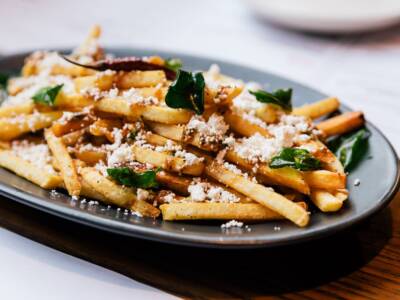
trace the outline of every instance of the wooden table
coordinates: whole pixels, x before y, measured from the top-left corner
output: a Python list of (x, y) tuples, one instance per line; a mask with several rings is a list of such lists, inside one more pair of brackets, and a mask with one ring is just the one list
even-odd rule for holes
[(181, 297), (206, 299), (213, 298), (246, 298), (269, 299), (277, 298), (292, 299), (400, 299), (400, 219), (395, 216), (400, 213), (400, 193), (398, 193), (390, 206), (367, 221), (351, 229), (323, 239), (302, 244), (271, 249), (243, 250), (217, 250), (172, 246), (115, 235), (58, 218), (3, 198), (0, 202), (0, 225), (10, 230), (59, 250), (116, 271), (127, 276)]

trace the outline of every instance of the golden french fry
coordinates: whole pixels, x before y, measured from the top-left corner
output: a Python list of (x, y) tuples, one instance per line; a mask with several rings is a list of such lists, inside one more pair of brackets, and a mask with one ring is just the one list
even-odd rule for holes
[(137, 199), (136, 195), (132, 189), (119, 185), (110, 180), (99, 173), (96, 169), (88, 167), (80, 168), (80, 173), (82, 177), (93, 190), (100, 194), (104, 197), (103, 201), (112, 204), (134, 210), (145, 216), (156, 217), (160, 214), (158, 209), (149, 204), (144, 201)]
[[(229, 125), (231, 129), (241, 135), (248, 137), (253, 135), (258, 132), (259, 133), (263, 136), (267, 137), (271, 136), (270, 135), (267, 129), (258, 124), (256, 124), (247, 119), (235, 112), (228, 110), (224, 115), (225, 122)], [(259, 118), (260, 122), (264, 122), (260, 119)], [(253, 118), (257, 119), (257, 117)]]
[(339, 100), (335, 97), (328, 97), (330, 98), (323, 99), (319, 101), (309, 104), (306, 104), (300, 107), (297, 107), (293, 109), (292, 114), (297, 115), (308, 117), (312, 119), (316, 119), (323, 116), (331, 113), (335, 111), (339, 108), (340, 104)]
[(117, 75), (116, 84), (118, 88), (122, 89), (139, 88), (144, 87), (155, 86), (166, 81), (166, 77), (164, 71), (154, 70), (156, 71), (141, 71), (121, 72)]
[[(285, 218), (274, 211), (258, 203), (223, 203), (211, 202), (207, 203), (185, 202), (178, 202), (176, 203), (162, 204), (160, 207), (163, 219), (168, 221), (181, 220), (228, 220), (259, 221), (283, 219)], [(304, 202), (295, 203), (304, 208), (305, 204)]]
[(102, 151), (86, 150), (79, 150), (81, 151), (76, 151), (75, 154), (76, 158), (88, 164), (89, 165), (94, 165), (100, 161), (105, 161), (106, 159), (106, 153)]
[(8, 169), (20, 176), (38, 185), (43, 188), (48, 189), (53, 189), (58, 187), (62, 181), (62, 178), (56, 174), (49, 173), (49, 172), (38, 167), (32, 163), (23, 159), (16, 155), (12, 151), (4, 150), (0, 150), (0, 166)]
[(56, 137), (51, 130), (45, 130), (45, 138), (48, 145), (60, 169), (61, 175), (64, 181), (67, 190), (70, 196), (79, 196), (81, 188), (81, 185), (72, 159), (63, 143), (61, 138)]
[(49, 127), (56, 120), (62, 116), (62, 112), (55, 111), (57, 112), (38, 113), (34, 113), (29, 115), (20, 115), (14, 118), (0, 118), (0, 140), (8, 141), (16, 138), (24, 134), (29, 132), (33, 132)]
[(304, 178), (308, 185), (313, 189), (320, 189), (331, 190), (344, 189), (346, 182), (346, 175), (324, 170), (317, 170), (315, 171), (309, 171), (303, 172)]
[(27, 103), (11, 106), (1, 106), (0, 109), (0, 118), (5, 118), (14, 117), (20, 115), (30, 114), (34, 111), (34, 106), (33, 102), (27, 102)]
[(166, 170), (170, 170), (176, 172), (195, 176), (199, 176), (203, 172), (204, 166), (203, 162), (188, 164), (184, 159), (180, 157), (176, 157), (164, 152), (158, 152), (154, 150), (137, 146), (132, 146), (132, 151), (134, 154), (136, 160), (142, 163), (149, 163), (157, 167), (160, 167)]
[(62, 140), (64, 144), (64, 145), (68, 146), (75, 145), (84, 135), (86, 131), (86, 128), (85, 128), (72, 132), (71, 132), (62, 136)]
[[(304, 194), (309, 194), (310, 190), (307, 183), (305, 181), (301, 172), (292, 168), (287, 167), (283, 168), (275, 169), (270, 168), (267, 164), (259, 164), (259, 167), (257, 169), (257, 173), (267, 180), (270, 184), (276, 184), (289, 187), (300, 192)], [(233, 151), (227, 151), (225, 156), (226, 160), (238, 165), (243, 168), (250, 171), (253, 169), (253, 165), (248, 162)]]
[(94, 107), (97, 111), (109, 113), (127, 117), (131, 120), (136, 120), (139, 118), (145, 107), (143, 106), (130, 104), (129, 102), (124, 99), (120, 98), (104, 98), (95, 102)]
[(256, 183), (240, 174), (238, 174), (228, 169), (223, 165), (214, 162), (206, 166), (206, 174), (221, 183), (226, 185), (247, 196), (255, 201), (276, 212), (295, 223), (298, 226), (303, 227), (307, 225), (309, 221), (309, 215), (306, 210), (283, 196), (260, 184)]
[(278, 121), (278, 112), (282, 110), (280, 108), (273, 105), (268, 105), (268, 104), (256, 110), (256, 116), (268, 124), (270, 123), (274, 123)]
[(359, 111), (353, 112), (347, 112), (335, 117), (326, 120), (318, 124), (317, 123), (317, 128), (323, 132), (327, 136), (340, 135), (345, 133), (350, 132), (364, 125), (365, 121), (364, 118), (363, 113)]
[(57, 95), (57, 97), (55, 101), (55, 106), (59, 109), (73, 110), (77, 110), (82, 109), (82, 108), (93, 104), (93, 100), (89, 98), (84, 95), (76, 93), (68, 94), (67, 94), (62, 91)]
[(323, 212), (333, 212), (337, 211), (342, 207), (344, 199), (340, 197), (337, 197), (331, 193), (327, 191), (323, 190), (312, 190), (311, 193), (310, 197), (313, 203)]
[(189, 138), (185, 138), (185, 126), (181, 124), (182, 125), (175, 125), (165, 124), (153, 122), (146, 122), (150, 129), (156, 133), (164, 137), (183, 143), (187, 143), (197, 147), (206, 151), (217, 151), (219, 147), (215, 144), (209, 143), (209, 144), (201, 142), (201, 137), (199, 133), (195, 133)]
[(158, 106), (151, 105), (143, 107), (142, 117), (146, 120), (150, 121), (168, 124), (183, 124), (189, 122), (193, 114), (191, 111), (184, 109), (175, 109), (164, 106)]
[(157, 182), (175, 192), (179, 193), (183, 195), (188, 195), (188, 189), (193, 179), (179, 175), (175, 175), (164, 171), (159, 171), (161, 172), (157, 172), (156, 177)]
[(91, 88), (97, 88), (102, 91), (105, 90), (109, 90), (113, 87), (114, 79), (116, 74), (112, 72), (108, 73), (104, 72), (105, 73), (99, 73), (95, 75), (86, 76), (78, 77), (74, 79), (74, 83), (76, 92), (80, 92)]

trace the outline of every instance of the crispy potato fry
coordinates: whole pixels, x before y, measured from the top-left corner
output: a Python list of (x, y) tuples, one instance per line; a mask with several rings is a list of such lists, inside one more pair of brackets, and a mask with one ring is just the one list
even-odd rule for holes
[(190, 165), (187, 165), (184, 159), (180, 157), (175, 157), (167, 153), (163, 152), (158, 152), (154, 150), (141, 147), (137, 146), (132, 146), (132, 151), (134, 154), (136, 160), (142, 163), (149, 163), (157, 167), (160, 167), (166, 170), (170, 170), (176, 172), (195, 176), (199, 176), (203, 171), (205, 165), (201, 162)]
[(364, 117), (362, 112), (358, 111), (352, 112), (347, 112), (335, 117), (326, 120), (318, 124), (317, 123), (317, 128), (323, 132), (327, 136), (339, 135), (350, 132), (364, 125), (365, 122)]
[(134, 210), (145, 216), (153, 217), (157, 217), (160, 213), (158, 209), (149, 204), (144, 201), (137, 199), (136, 195), (132, 189), (119, 185), (110, 180), (99, 173), (95, 168), (85, 167), (80, 169), (80, 173), (82, 177), (93, 190), (100, 194), (104, 196), (103, 202), (105, 199), (106, 201), (104, 202)]
[(48, 145), (60, 169), (61, 175), (64, 181), (67, 190), (70, 196), (79, 196), (81, 188), (81, 186), (74, 164), (72, 159), (63, 143), (61, 138), (56, 137), (51, 130), (45, 130), (45, 138)]
[(156, 173), (156, 178), (157, 182), (173, 191), (186, 196), (189, 195), (188, 190), (188, 188), (192, 181), (192, 178), (184, 177), (180, 175), (178, 176), (174, 174), (165, 171), (161, 171)]
[(0, 140), (8, 141), (16, 138), (24, 134), (29, 132), (33, 132), (49, 127), (56, 120), (62, 116), (62, 112), (55, 111), (57, 112), (37, 113), (26, 115), (20, 115), (14, 118), (0, 118)]
[(220, 85), (220, 86), (216, 88), (206, 87), (204, 95), (205, 95), (204, 100), (206, 105), (210, 104), (214, 106), (226, 106), (230, 104), (234, 98), (238, 96), (242, 91), (243, 90), (243, 86), (235, 85)]
[(75, 157), (91, 166), (94, 165), (100, 161), (105, 161), (107, 156), (105, 152), (101, 151), (87, 150), (80, 150), (75, 152)]
[[(160, 206), (163, 219), (168, 221), (181, 220), (228, 220), (257, 221), (270, 220), (285, 219), (283, 217), (274, 211), (258, 203), (207, 203), (185, 202), (164, 204)], [(305, 208), (305, 202), (300, 202), (296, 204), (304, 208)]]
[(218, 145), (212, 143), (208, 144), (203, 143), (202, 144), (200, 134), (195, 133), (190, 137), (185, 137), (185, 125), (175, 125), (165, 124), (154, 122), (146, 122), (150, 129), (156, 133), (164, 137), (183, 143), (187, 143), (194, 146), (206, 151), (216, 151), (219, 149)]
[(268, 124), (277, 122), (278, 120), (278, 112), (282, 110), (278, 107), (273, 105), (269, 105), (267, 104), (256, 110), (256, 116)]
[(331, 190), (344, 189), (346, 182), (346, 176), (342, 174), (337, 173), (325, 170), (318, 170), (312, 171), (303, 172), (305, 180), (309, 186), (313, 189), (320, 189)]
[(330, 97), (313, 103), (304, 105), (293, 109), (292, 114), (297, 115), (308, 117), (312, 119), (316, 119), (323, 116), (331, 113), (335, 111), (339, 108), (340, 104), (339, 100), (335, 97)]
[(93, 104), (93, 100), (81, 94), (76, 93), (68, 94), (67, 94), (62, 91), (57, 95), (56, 101), (55, 99), (55, 106), (60, 109), (73, 110), (78, 110), (82, 109), (82, 108)]
[(89, 133), (94, 136), (105, 136), (109, 142), (114, 142), (114, 137), (112, 133), (114, 128), (121, 128), (122, 126), (122, 121), (118, 119), (110, 119), (98, 118), (94, 123), (89, 126)]
[(73, 117), (71, 120), (62, 122), (54, 122), (51, 128), (55, 136), (60, 137), (66, 134), (80, 130), (81, 130), (87, 127), (95, 121), (95, 119), (91, 117), (83, 115), (81, 116)]
[(0, 149), (2, 150), (6, 150), (10, 149), (11, 146), (9, 142), (1, 141), (0, 142)]
[(232, 130), (240, 135), (248, 137), (253, 135), (258, 132), (259, 133), (263, 136), (268, 137), (270, 136), (269, 132), (264, 128), (259, 125), (255, 124), (244, 118), (235, 112), (228, 110), (224, 115), (225, 122), (229, 125)]
[(127, 117), (133, 121), (138, 119), (142, 113), (145, 107), (138, 105), (133, 105), (129, 103), (124, 99), (120, 98), (104, 98), (94, 103), (95, 110)]
[(78, 77), (74, 79), (74, 84), (76, 92), (81, 92), (82, 90), (86, 90), (92, 88), (97, 88), (102, 91), (106, 90), (110, 90), (113, 86), (115, 74), (112, 72), (108, 73), (99, 73), (95, 75), (86, 76)]
[(307, 225), (309, 221), (309, 215), (306, 210), (283, 196), (260, 184), (256, 183), (251, 180), (224, 167), (223, 165), (214, 162), (206, 166), (206, 174), (221, 183), (226, 185), (247, 196), (257, 202), (276, 212), (295, 223), (298, 226), (303, 227)]
[(4, 150), (0, 150), (0, 166), (8, 169), (20, 176), (38, 185), (43, 188), (48, 189), (52, 189), (58, 187), (62, 181), (62, 178), (56, 174), (49, 173), (49, 172), (38, 167), (32, 163), (23, 159), (16, 155), (12, 151)]
[[(267, 164), (260, 164), (257, 170), (257, 174), (261, 175), (265, 179), (271, 184), (275, 184), (289, 187), (304, 194), (309, 194), (310, 190), (307, 183), (305, 181), (301, 172), (292, 168), (287, 167), (283, 168), (275, 169), (270, 168)], [(253, 165), (248, 162), (233, 151), (227, 151), (225, 158), (229, 161), (249, 171), (253, 170)]]
[(342, 207), (343, 203), (343, 198), (337, 197), (328, 191), (316, 189), (317, 190), (312, 190), (311, 195), (310, 197), (312, 201), (321, 211), (326, 212), (333, 212), (337, 211)]
[(34, 106), (33, 102), (28, 102), (23, 104), (11, 106), (1, 106), (0, 109), (0, 118), (5, 118), (14, 117), (19, 115), (30, 114), (34, 111)]
[(85, 128), (63, 135), (65, 136), (62, 136), (62, 140), (64, 144), (64, 145), (68, 146), (75, 145), (84, 135), (87, 129)]
[(140, 71), (122, 72), (118, 72), (116, 84), (118, 88), (122, 89), (139, 88), (144, 87), (155, 86), (166, 81), (166, 77), (164, 71), (155, 70), (153, 71)]
[(193, 114), (191, 111), (184, 109), (176, 109), (170, 108), (166, 106), (158, 106), (151, 105), (143, 107), (142, 117), (146, 120), (150, 121), (168, 124), (181, 124), (189, 122)]

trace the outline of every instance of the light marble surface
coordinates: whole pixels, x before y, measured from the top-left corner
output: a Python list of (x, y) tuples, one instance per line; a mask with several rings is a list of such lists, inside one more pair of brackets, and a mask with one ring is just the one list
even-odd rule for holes
[[(84, 38), (89, 27), (95, 23), (102, 25), (104, 30), (102, 41), (106, 45), (123, 45), (179, 51), (218, 58), (251, 66), (279, 74), (301, 82), (331, 95), (335, 95), (354, 109), (359, 109), (386, 134), (400, 154), (400, 87), (398, 80), (400, 73), (400, 28), (395, 28), (379, 33), (340, 37), (324, 37), (287, 31), (269, 25), (255, 18), (241, 1), (204, 1), (157, 1), (153, 0), (139, 1), (101, 1), (0, 0), (0, 53), (5, 54), (28, 49), (76, 45)], [(48, 290), (56, 292), (66, 299), (75, 296), (81, 299), (91, 291), (105, 290), (110, 292), (100, 294), (103, 299), (119, 296), (129, 295), (134, 298), (144, 298), (171, 297), (166, 294), (130, 280), (120, 275), (42, 246), (13, 234), (0, 230), (0, 263), (2, 267), (0, 274), (0, 299), (54, 299)], [(24, 290), (15, 287), (16, 282), (24, 282)], [(37, 277), (45, 278), (46, 285), (41, 285)], [(27, 248), (36, 250), (28, 252)], [(8, 272), (3, 271), (5, 265)]]

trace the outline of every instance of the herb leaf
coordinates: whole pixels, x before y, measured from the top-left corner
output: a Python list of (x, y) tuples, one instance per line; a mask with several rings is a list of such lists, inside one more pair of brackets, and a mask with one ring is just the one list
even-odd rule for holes
[(203, 75), (200, 73), (193, 73), (182, 70), (179, 70), (177, 77), (174, 83), (170, 86), (165, 99), (166, 104), (170, 107), (175, 108), (184, 108), (192, 110), (196, 112), (196, 114), (202, 114), (204, 111), (204, 93), (205, 83)]
[(44, 104), (49, 106), (53, 106), (55, 103), (56, 98), (63, 86), (63, 84), (62, 84), (51, 87), (45, 87), (39, 90), (32, 98), (33, 99), (35, 103), (39, 103)]
[(2, 89), (6, 90), (8, 81), (9, 80), (9, 76), (3, 73), (0, 73), (0, 89)]
[(313, 157), (309, 151), (305, 149), (291, 148), (284, 148), (277, 156), (273, 157), (269, 165), (271, 168), (275, 168), (290, 167), (303, 171), (315, 170), (321, 168), (321, 162), (317, 159)]
[(181, 69), (183, 65), (181, 60), (177, 58), (170, 58), (165, 60), (165, 67), (176, 72), (177, 72)]
[(283, 108), (283, 109), (287, 111), (291, 111), (292, 109), (292, 90), (293, 89), (289, 88), (287, 89), (280, 89), (273, 91), (275, 92), (270, 93), (264, 90), (250, 91), (249, 90), (250, 94), (254, 95), (259, 102), (266, 103), (274, 104), (279, 106)]
[(367, 129), (363, 128), (359, 130), (332, 140), (328, 143), (328, 147), (334, 152), (339, 159), (347, 172), (353, 169), (366, 153), (368, 146), (368, 139), (371, 134)]
[(131, 169), (127, 167), (118, 167), (114, 168), (107, 168), (107, 174), (111, 177), (118, 183), (129, 187), (146, 188), (153, 188), (158, 186), (156, 179), (156, 172), (158, 171), (150, 170), (143, 172), (136, 172)]

